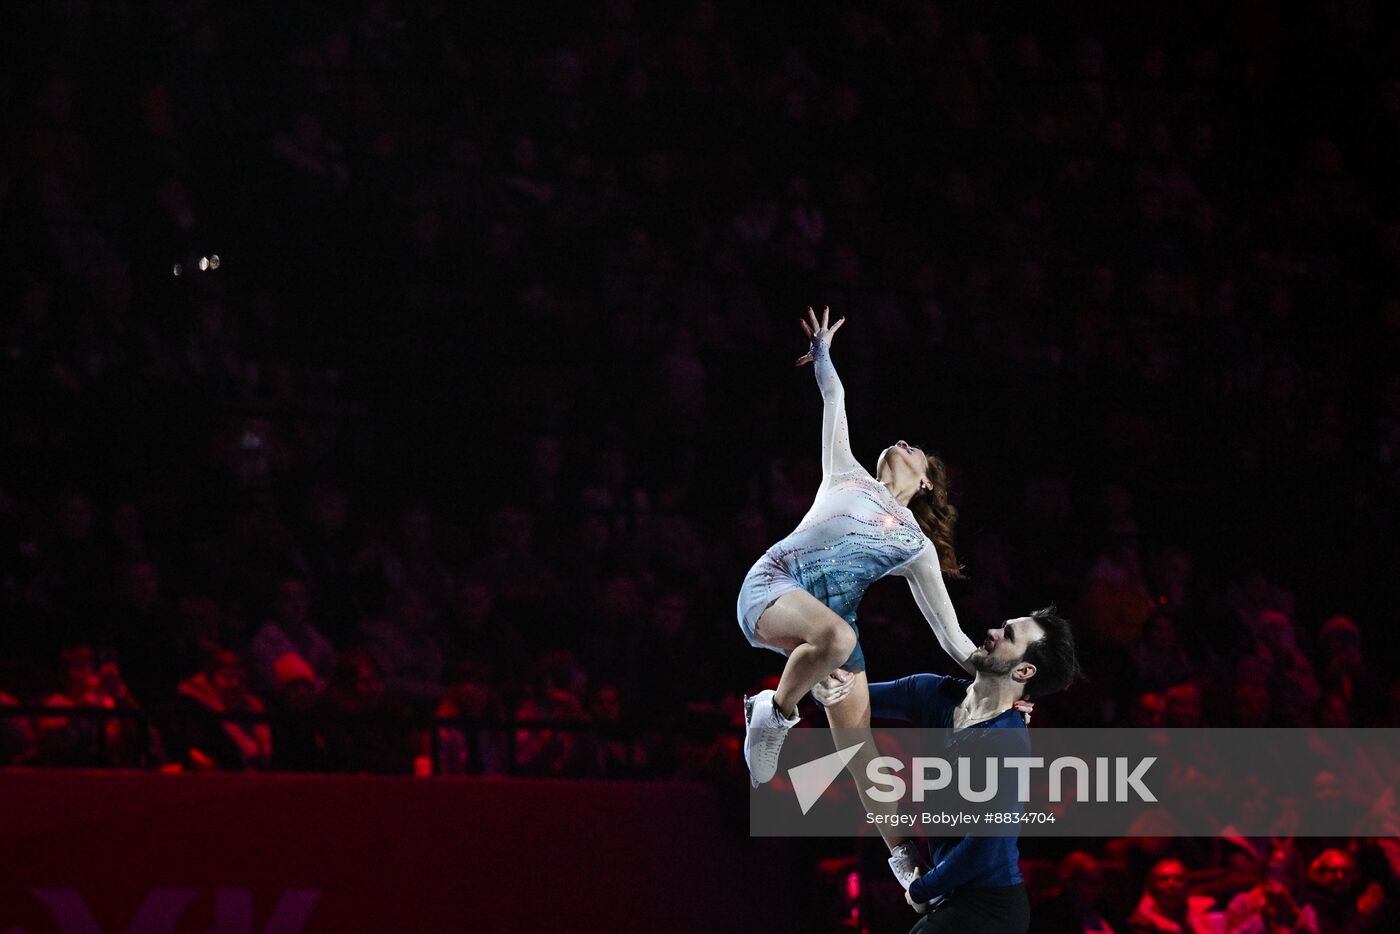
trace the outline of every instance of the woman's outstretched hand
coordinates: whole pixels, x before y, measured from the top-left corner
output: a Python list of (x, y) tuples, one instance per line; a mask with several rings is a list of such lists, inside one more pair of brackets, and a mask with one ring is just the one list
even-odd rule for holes
[[(845, 320), (844, 316), (839, 319), (834, 326), (829, 325), (829, 306), (824, 307), (822, 319), (819, 323), (813, 309), (809, 306), (806, 310), (810, 320), (810, 324), (804, 320), (799, 321), (810, 341), (823, 340), (830, 346), (833, 337)], [(810, 351), (798, 359), (795, 364), (797, 367), (814, 360), (814, 354)]]

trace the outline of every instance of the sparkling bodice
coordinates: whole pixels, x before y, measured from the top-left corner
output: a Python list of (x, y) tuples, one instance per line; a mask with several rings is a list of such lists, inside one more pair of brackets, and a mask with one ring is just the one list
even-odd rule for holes
[(909, 508), (901, 506), (887, 488), (858, 465), (825, 481), (812, 506), (793, 532), (768, 550), (808, 592), (853, 624), (857, 606), (869, 584), (913, 560), (929, 543)]

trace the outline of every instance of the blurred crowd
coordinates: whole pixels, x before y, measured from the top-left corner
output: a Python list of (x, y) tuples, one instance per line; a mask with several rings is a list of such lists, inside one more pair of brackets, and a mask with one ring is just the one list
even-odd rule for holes
[(1210, 853), (1197, 856), (1164, 855), (1163, 846), (1115, 840), (1100, 857), (1085, 850), (1074, 850), (1059, 860), (1029, 863), (1028, 883), (1036, 906), (1032, 930), (1039, 934), (1235, 934), (1367, 934), (1393, 930), (1400, 919), (1394, 892), (1395, 840), (1346, 842), (1277, 840), (1237, 837), (1214, 843)]
[[(967, 577), (952, 594), (969, 631), (1055, 600), (1078, 626), (1088, 680), (1036, 712), (1058, 725), (1400, 726), (1400, 682), (1393, 677), (1400, 472), (1400, 76), (1393, 63), (1397, 13), (1380, 4), (1066, 4), (1049, 7), (898, 0), (811, 10), (611, 1), (557, 8), (378, 0), (342, 5), (114, 3), (26, 5), (15, 28), (30, 39), (0, 66), (0, 250), (0, 703), (54, 709), (0, 720), (0, 763), (600, 776), (740, 775), (736, 698), (777, 667), (739, 639), (733, 601), (746, 568), (804, 514), (818, 483), (819, 399), (801, 355), (800, 308), (825, 303), (850, 319), (836, 352), (859, 458), (905, 436), (949, 460)], [(1230, 915), (1337, 930), (1369, 863), (1353, 842), (1326, 859), (1351, 863), (1345, 888), (1314, 855), (1216, 905)], [(898, 582), (883, 582), (860, 607), (872, 677), (949, 669)], [(1194, 930), (1173, 863), (1158, 864), (1129, 930)], [(536, 728), (426, 727), (430, 716), (547, 722)], [(1062, 865), (1065, 903), (1079, 904), (1094, 856)], [(103, 720), (60, 712), (78, 705), (122, 713)]]

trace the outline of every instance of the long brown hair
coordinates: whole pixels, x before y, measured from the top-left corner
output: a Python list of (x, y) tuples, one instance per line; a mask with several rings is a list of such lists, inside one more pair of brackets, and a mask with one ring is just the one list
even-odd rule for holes
[(935, 544), (943, 574), (951, 578), (963, 578), (962, 567), (956, 556), (954, 546), (954, 530), (959, 510), (949, 502), (947, 468), (942, 459), (933, 454), (927, 454), (928, 466), (926, 477), (931, 486), (930, 490), (920, 490), (910, 500), (908, 506), (925, 534)]

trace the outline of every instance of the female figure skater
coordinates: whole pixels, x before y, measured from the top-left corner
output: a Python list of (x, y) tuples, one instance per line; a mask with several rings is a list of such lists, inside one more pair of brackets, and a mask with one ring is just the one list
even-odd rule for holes
[[(830, 325), (828, 307), (819, 322), (811, 307), (802, 326), (812, 345), (796, 365), (812, 362), (824, 405), (822, 433), (822, 481), (811, 508), (793, 532), (767, 550), (746, 575), (738, 597), (738, 623), (750, 643), (788, 656), (778, 687), (745, 699), (746, 732), (745, 755), (754, 786), (772, 779), (787, 731), (798, 722), (797, 703), (829, 674), (848, 685), (847, 700), (826, 710), (832, 730), (869, 730), (871, 714), (865, 662), (856, 625), (856, 609), (868, 585), (889, 573), (906, 577), (920, 609), (943, 647), (961, 663), (971, 642), (960, 630), (942, 576), (961, 576), (952, 541), (957, 512), (948, 500), (946, 467), (940, 459), (901, 440), (880, 453), (874, 477), (851, 454), (843, 388), (830, 357), (830, 344), (845, 318)], [(896, 855), (890, 864), (907, 888), (914, 871), (913, 854), (892, 831), (884, 838)]]

